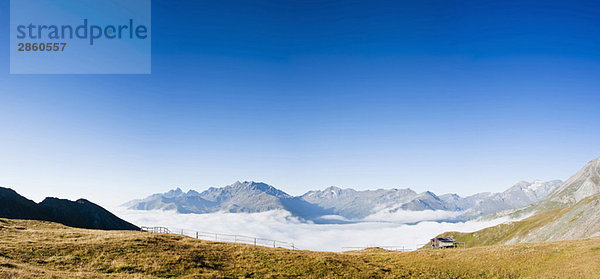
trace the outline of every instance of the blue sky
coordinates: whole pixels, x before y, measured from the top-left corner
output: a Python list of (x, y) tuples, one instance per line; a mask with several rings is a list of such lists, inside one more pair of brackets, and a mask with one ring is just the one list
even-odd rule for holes
[(114, 205), (133, 198), (176, 187), (200, 189), (229, 184), (237, 180), (262, 180), (293, 194), (333, 185), (360, 189), (410, 187), (418, 191), (453, 192), (465, 195), (483, 191), (501, 191), (520, 180), (566, 179), (588, 161), (600, 155), (598, 144), (600, 112), (600, 5), (591, 1), (504, 1), (492, 4), (479, 1), (255, 1), (152, 1), (152, 75), (9, 75), (8, 1), (0, 2), (0, 65), (0, 185), (8, 186), (33, 199), (51, 196), (74, 198), (84, 197), (104, 205)]

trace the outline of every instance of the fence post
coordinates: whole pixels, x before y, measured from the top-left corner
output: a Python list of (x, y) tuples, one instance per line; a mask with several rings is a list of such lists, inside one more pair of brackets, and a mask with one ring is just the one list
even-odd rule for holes
[[(269, 244), (272, 240), (272, 247), (277, 249), (277, 242), (281, 243), (279, 247), (282, 248), (289, 249), (290, 246), (292, 250), (296, 249), (294, 242), (284, 242), (276, 240), (264, 239), (260, 238), (263, 242), (259, 245), (268, 247), (271, 245)], [(140, 227), (141, 231), (156, 233), (178, 234), (177, 229), (171, 230), (165, 227), (160, 227)], [(226, 234), (223, 236), (234, 236), (234, 242), (237, 243), (239, 239), (242, 243), (247, 243), (252, 241), (254, 246), (258, 245), (258, 238), (249, 236), (235, 235)], [(211, 233), (203, 232), (203, 240), (208, 240)], [(195, 231), (195, 235), (196, 239), (199, 239), (200, 233), (199, 231)], [(219, 241), (218, 237), (219, 233), (214, 233), (214, 240)], [(185, 235), (185, 228), (180, 230), (181, 235)], [(231, 238), (225, 237), (223, 241), (231, 241)], [(190, 233), (189, 237), (193, 237), (193, 229)], [(463, 247), (465, 247), (467, 243), (463, 242)]]

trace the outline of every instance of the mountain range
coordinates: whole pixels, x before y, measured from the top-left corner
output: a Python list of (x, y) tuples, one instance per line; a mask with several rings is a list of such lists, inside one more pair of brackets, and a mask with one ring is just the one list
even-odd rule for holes
[(359, 191), (352, 189), (344, 189), (336, 187), (330, 187), (323, 190), (310, 191), (300, 196), (292, 196), (268, 184), (250, 181), (238, 182), (219, 188), (212, 187), (205, 191), (199, 192), (192, 190), (185, 192), (178, 188), (164, 193), (154, 194), (144, 199), (134, 200), (124, 204), (127, 208), (137, 210), (174, 210), (180, 213), (194, 213), (198, 214), (218, 212), (261, 212), (279, 209), (287, 210), (296, 216), (312, 220), (319, 220), (321, 216), (338, 215), (347, 220), (360, 220), (379, 212), (387, 212), (392, 214), (401, 211), (412, 211), (439, 210), (456, 212), (455, 217), (452, 221), (468, 220), (491, 213), (524, 206), (541, 200), (551, 191), (563, 183), (559, 180), (545, 182), (537, 180), (533, 182), (522, 181), (501, 193), (481, 193), (465, 197), (454, 194), (437, 195), (429, 191), (418, 193), (410, 189), (384, 189)]
[(74, 201), (49, 197), (38, 203), (25, 198), (13, 190), (9, 188), (0, 187), (0, 218), (38, 220), (48, 221), (60, 223), (71, 227), (93, 229), (116, 230), (140, 230), (137, 226), (123, 220), (101, 207), (85, 199), (81, 199)]
[(510, 244), (514, 243), (565, 240), (600, 236), (600, 185), (600, 158), (596, 158), (585, 165), (582, 169), (572, 176), (563, 184), (555, 189), (545, 198), (540, 201), (524, 207), (500, 212), (486, 217), (487, 219), (508, 216), (519, 218), (528, 217), (522, 220), (502, 224), (471, 233), (448, 232), (441, 236), (452, 236), (461, 241), (466, 241), (472, 246), (499, 244)]

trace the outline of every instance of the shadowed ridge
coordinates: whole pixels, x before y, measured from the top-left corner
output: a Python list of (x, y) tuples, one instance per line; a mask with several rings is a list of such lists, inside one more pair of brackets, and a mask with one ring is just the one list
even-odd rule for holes
[(18, 219), (22, 219), (47, 220), (50, 218), (49, 214), (40, 208), (38, 204), (31, 200), (27, 199), (19, 194), (13, 190), (9, 188), (0, 187), (0, 216), (5, 218)]
[(80, 228), (111, 230), (140, 230), (137, 226), (123, 220), (101, 207), (85, 199), (80, 199), (76, 201), (54, 198), (46, 198), (39, 204), (27, 199), (20, 195), (12, 189), (0, 187), (0, 217), (14, 219), (39, 220), (55, 222), (63, 224), (68, 226)]
[(64, 199), (52, 198), (45, 198), (39, 205), (52, 216), (53, 221), (69, 226), (81, 228), (112, 230), (138, 230), (140, 229), (136, 226), (119, 218), (110, 212), (99, 206), (85, 199), (79, 199), (76, 201), (72, 201)]

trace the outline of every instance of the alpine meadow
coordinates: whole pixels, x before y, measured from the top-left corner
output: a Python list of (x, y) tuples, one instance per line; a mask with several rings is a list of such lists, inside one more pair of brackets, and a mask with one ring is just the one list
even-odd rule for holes
[(0, 66), (0, 169), (0, 279), (82, 278), (600, 278), (600, 258), (600, 1), (522, 1), (244, 0), (0, 0)]

